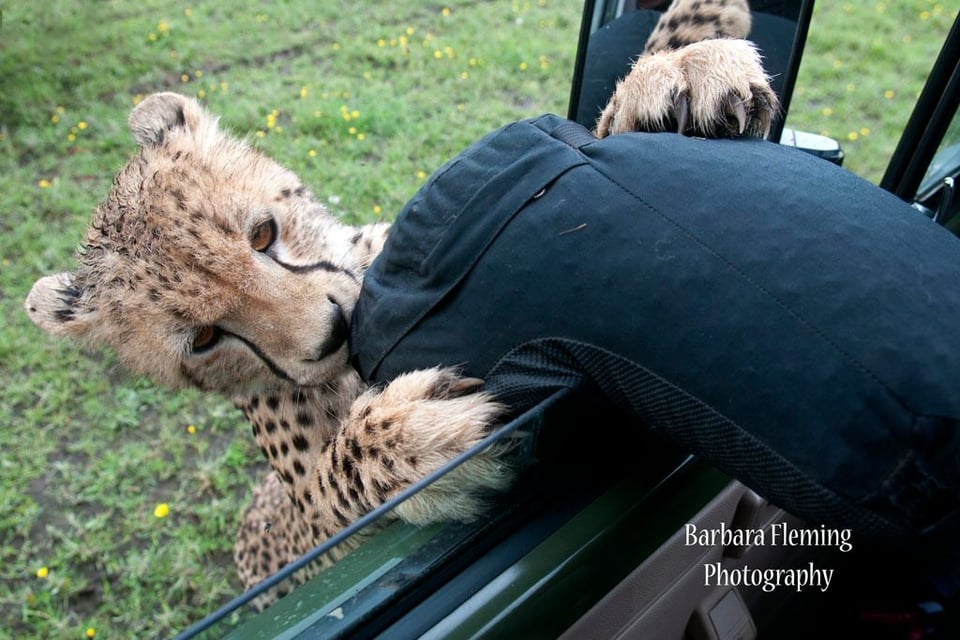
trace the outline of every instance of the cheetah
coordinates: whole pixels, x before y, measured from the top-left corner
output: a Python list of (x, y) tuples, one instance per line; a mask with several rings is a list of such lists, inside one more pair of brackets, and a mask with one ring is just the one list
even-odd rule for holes
[(757, 51), (745, 38), (749, 34), (752, 20), (747, 0), (675, 0), (659, 19), (630, 73), (618, 83), (613, 95), (599, 117), (595, 131), (599, 137), (630, 131), (663, 131), (671, 129), (683, 134), (706, 137), (731, 137), (739, 135), (766, 138), (779, 108), (779, 99), (770, 89)]
[[(111, 348), (125, 367), (171, 388), (193, 387), (230, 397), (249, 421), (255, 439), (272, 470), (254, 492), (237, 535), (234, 557), (241, 582), (248, 589), (429, 473), (481, 442), (504, 415), (504, 408), (483, 391), (478, 380), (461, 378), (453, 369), (411, 371), (381, 388), (368, 388), (348, 362), (349, 321), (367, 268), (387, 241), (388, 223), (351, 227), (332, 215), (294, 174), (220, 128), (217, 119), (192, 98), (161, 92), (141, 101), (127, 121), (139, 149), (115, 177), (112, 190), (91, 217), (74, 270), (39, 278), (24, 302), (27, 314), (42, 330), (96, 347)], [(749, 30), (749, 10), (744, 0), (676, 0), (648, 45), (599, 118), (596, 133), (599, 137), (636, 129), (659, 132), (673, 123), (680, 132), (707, 136), (764, 135), (778, 107), (756, 51), (744, 38)], [(516, 473), (506, 444), (480, 454), (394, 510), (394, 516), (414, 524), (477, 518), (488, 494), (506, 489)], [(324, 562), (332, 563), (359, 543), (354, 538), (329, 553)], [(289, 585), (282, 585), (258, 604), (284, 594)], [(316, 570), (304, 569), (294, 577), (300, 583)]]

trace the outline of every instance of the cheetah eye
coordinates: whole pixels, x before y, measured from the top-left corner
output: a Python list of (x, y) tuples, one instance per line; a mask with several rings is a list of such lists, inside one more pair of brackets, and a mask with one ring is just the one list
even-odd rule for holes
[(191, 346), (193, 353), (200, 353), (213, 347), (219, 339), (221, 334), (220, 330), (214, 326), (201, 327), (195, 334)]
[(257, 225), (253, 230), (250, 237), (251, 247), (258, 252), (264, 252), (268, 250), (275, 241), (277, 233), (276, 223), (272, 218)]

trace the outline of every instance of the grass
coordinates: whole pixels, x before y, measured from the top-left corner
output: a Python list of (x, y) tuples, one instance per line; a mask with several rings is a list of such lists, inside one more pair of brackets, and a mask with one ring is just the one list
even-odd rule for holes
[[(0, 412), (0, 638), (165, 637), (200, 617), (240, 590), (229, 558), (234, 532), (252, 482), (264, 469), (241, 416), (222, 400), (193, 393), (170, 393), (123, 375), (109, 355), (89, 354), (41, 335), (21, 311), (22, 300), (36, 277), (67, 268), (90, 212), (109, 187), (113, 172), (134, 149), (124, 123), (129, 109), (146, 93), (170, 89), (201, 97), (234, 131), (247, 132), (270, 154), (299, 172), (317, 195), (354, 221), (390, 217), (436, 167), (483, 133), (511, 120), (548, 111), (564, 113), (580, 15), (580, 0), (502, 0), (443, 4), (412, 2), (316, 3), (291, 0), (263, 3), (252, 0), (100, 2), (52, 0), (39, 8), (23, 2), (4, 4), (0, 36), (0, 359), (4, 387)], [(789, 124), (842, 139), (849, 169), (877, 181), (953, 16), (944, 3), (917, 1), (819, 4)]]
[(788, 126), (829, 136), (841, 142), (846, 155), (844, 167), (875, 182), (879, 181), (947, 32), (958, 10), (948, 2), (925, 0), (894, 1), (878, 0), (840, 2), (822, 0), (815, 4), (813, 27), (800, 71)]

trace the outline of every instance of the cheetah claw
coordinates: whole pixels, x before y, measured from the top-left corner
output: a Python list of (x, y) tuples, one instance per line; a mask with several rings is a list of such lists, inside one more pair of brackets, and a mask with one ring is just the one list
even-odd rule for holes
[(738, 123), (738, 134), (743, 134), (747, 125), (747, 115), (745, 106), (743, 100), (734, 94), (731, 94), (727, 100), (727, 105), (730, 111), (732, 111)]
[(690, 103), (689, 96), (685, 91), (678, 96), (676, 103), (676, 107), (677, 133), (681, 134), (681, 135), (685, 133), (689, 124), (689, 111)]
[(681, 134), (707, 137), (767, 137), (779, 109), (778, 98), (771, 88), (756, 47), (748, 41), (727, 39), (698, 42), (676, 50), (654, 52), (640, 57), (627, 77), (619, 82), (614, 93), (597, 122), (596, 135), (601, 138), (614, 134), (632, 131), (658, 132), (674, 130)]

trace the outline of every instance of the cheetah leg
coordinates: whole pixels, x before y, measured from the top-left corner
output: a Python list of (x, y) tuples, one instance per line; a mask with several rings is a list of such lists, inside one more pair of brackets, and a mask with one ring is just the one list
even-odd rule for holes
[[(234, 560), (239, 578), (245, 589), (250, 589), (309, 551), (331, 534), (316, 539), (312, 526), (290, 498), (287, 487), (276, 472), (271, 471), (253, 491), (253, 498), (242, 518), (234, 549)], [(371, 531), (366, 531), (361, 535), (355, 535), (294, 574), (290, 580), (280, 583), (252, 601), (253, 607), (260, 611), (277, 599), (282, 597), (326, 567), (330, 566), (360, 544)]]
[[(241, 525), (237, 533), (234, 551), (234, 560), (238, 575), (245, 589), (249, 589), (298, 557), (308, 547), (303, 538), (308, 534), (305, 521), (300, 515), (276, 472), (271, 471), (254, 490), (252, 502), (243, 515)], [(285, 595), (291, 588), (292, 584), (282, 584), (254, 600), (253, 605), (260, 610), (277, 598)], [(294, 583), (302, 582), (308, 576), (301, 574), (294, 577)]]
[(675, 49), (700, 41), (724, 38), (744, 39), (750, 33), (752, 18), (747, 0), (674, 0), (658, 21), (645, 45), (644, 54), (660, 50)]
[[(323, 447), (319, 464), (314, 503), (324, 520), (344, 525), (381, 504), (483, 440), (501, 415), (503, 409), (487, 394), (474, 392), (480, 381), (461, 378), (451, 369), (430, 369), (400, 375), (382, 390), (369, 390), (354, 402), (350, 415), (337, 437)], [(448, 520), (467, 521), (477, 517), (483, 510), (485, 495), (507, 488), (513, 476), (513, 470), (504, 458), (510, 446), (502, 445), (484, 451), (397, 507), (395, 515), (408, 522), (419, 525)]]
[[(461, 378), (450, 369), (430, 369), (402, 375), (381, 390), (368, 390), (354, 402), (349, 416), (335, 437), (325, 443), (319, 455), (313, 491), (303, 498), (308, 505), (302, 512), (275, 471), (254, 491), (253, 502), (244, 515), (233, 554), (241, 581), (249, 589), (365, 514), (485, 439), (503, 410), (489, 395), (474, 392), (479, 381)], [(490, 493), (506, 489), (515, 473), (505, 459), (513, 444), (500, 444), (483, 451), (397, 507), (392, 515), (416, 525), (452, 520), (467, 521), (479, 516)], [(373, 530), (369, 528), (350, 538), (284, 583), (253, 602), (260, 609), (357, 547)]]
[(706, 137), (767, 136), (773, 119), (779, 111), (779, 100), (770, 87), (759, 55), (753, 44), (744, 40), (721, 39), (695, 43), (676, 50), (658, 52), (642, 56), (625, 79), (619, 82), (612, 98), (603, 111), (596, 127), (598, 137), (630, 131), (676, 131), (684, 134)]

